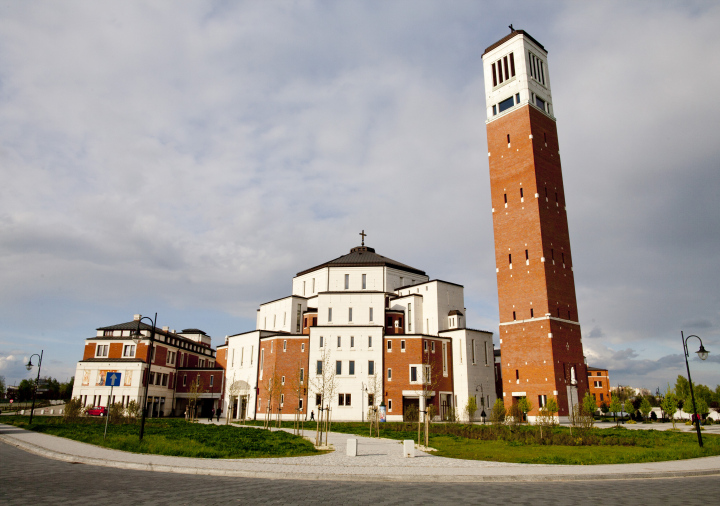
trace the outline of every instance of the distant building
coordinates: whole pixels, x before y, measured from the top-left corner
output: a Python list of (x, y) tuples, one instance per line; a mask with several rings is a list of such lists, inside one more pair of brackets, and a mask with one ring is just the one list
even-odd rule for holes
[(607, 369), (596, 368), (587, 366), (588, 376), (589, 392), (594, 396), (598, 409), (604, 403), (609, 406), (611, 399), (611, 395), (609, 373)]
[[(140, 321), (141, 315), (134, 315), (134, 321), (98, 328), (95, 336), (86, 339), (83, 359), (78, 362), (72, 396), (80, 398), (84, 406), (107, 406), (112, 403), (120, 403), (126, 406), (133, 400), (141, 404), (148, 385), (147, 414), (151, 417), (181, 415), (188, 403), (190, 384), (199, 379), (202, 391), (198, 396), (198, 414), (205, 414), (219, 405), (222, 394), (223, 373), (215, 360), (215, 350), (211, 349), (211, 337), (199, 329), (187, 329), (178, 333), (166, 326), (156, 330), (152, 361), (148, 383), (148, 356), (152, 326)], [(112, 399), (109, 399), (111, 388), (105, 385), (107, 372), (121, 372), (121, 386), (113, 388)], [(139, 329), (143, 337), (137, 344), (131, 337), (131, 333)]]

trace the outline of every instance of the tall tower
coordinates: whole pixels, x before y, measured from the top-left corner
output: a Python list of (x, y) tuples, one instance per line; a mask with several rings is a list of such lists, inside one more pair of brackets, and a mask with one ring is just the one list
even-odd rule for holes
[(571, 405), (578, 404), (588, 387), (578, 316), (558, 140), (547, 60), (547, 52), (542, 45), (523, 30), (513, 30), (510, 34), (486, 49), (483, 55), (487, 111), (488, 150), (498, 286), (503, 399), (507, 408), (524, 396), (533, 404), (532, 416), (537, 415), (539, 407), (552, 397), (556, 398), (561, 418), (569, 415)]

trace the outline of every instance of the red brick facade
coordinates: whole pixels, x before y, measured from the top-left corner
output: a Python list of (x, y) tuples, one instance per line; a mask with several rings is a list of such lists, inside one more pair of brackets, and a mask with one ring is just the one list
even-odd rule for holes
[(582, 397), (587, 390), (587, 376), (582, 347), (576, 299), (556, 125), (553, 119), (527, 104), (487, 124), (487, 128), (498, 285), (503, 392), (506, 405), (517, 401), (517, 397), (526, 396), (535, 408), (529, 414), (536, 415), (541, 395), (557, 398), (561, 416), (568, 416), (568, 387), (573, 373), (577, 383), (577, 392), (572, 394)]
[[(308, 411), (308, 374), (309, 336), (301, 335), (281, 335), (262, 339), (260, 346), (260, 364), (258, 384), (258, 413), (266, 413), (268, 408), (268, 401), (271, 401), (271, 414), (277, 414), (280, 408), (285, 415), (293, 415), (300, 408), (303, 415)], [(271, 393), (271, 381), (276, 383)]]

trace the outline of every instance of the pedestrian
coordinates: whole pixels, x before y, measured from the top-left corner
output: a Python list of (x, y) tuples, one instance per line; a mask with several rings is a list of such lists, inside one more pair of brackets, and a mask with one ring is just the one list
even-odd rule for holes
[(221, 411), (222, 411), (220, 407), (218, 407), (216, 411), (217, 420), (219, 423), (220, 419)]
[(185, 415), (185, 419), (187, 422), (188, 418), (188, 407), (186, 407), (184, 415)]
[(314, 414), (314, 410), (312, 410), (311, 413), (310, 421), (314, 421), (315, 419)]
[(215, 409), (211, 408), (208, 421), (211, 422), (212, 422), (212, 419), (214, 414), (214, 410)]

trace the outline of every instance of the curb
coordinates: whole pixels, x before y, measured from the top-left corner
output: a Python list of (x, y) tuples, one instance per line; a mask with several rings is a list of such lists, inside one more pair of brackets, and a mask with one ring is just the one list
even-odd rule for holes
[(450, 476), (428, 475), (347, 475), (316, 473), (278, 473), (267, 471), (230, 470), (126, 462), (77, 456), (54, 451), (4, 435), (0, 435), (0, 441), (25, 451), (42, 457), (74, 464), (81, 464), (122, 469), (194, 475), (252, 478), (277, 480), (330, 481), (376, 482), (549, 482), (615, 480), (631, 480), (715, 476), (720, 476), (720, 469), (626, 473), (606, 473), (589, 475), (533, 474), (499, 475), (464, 475)]

